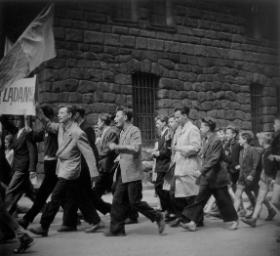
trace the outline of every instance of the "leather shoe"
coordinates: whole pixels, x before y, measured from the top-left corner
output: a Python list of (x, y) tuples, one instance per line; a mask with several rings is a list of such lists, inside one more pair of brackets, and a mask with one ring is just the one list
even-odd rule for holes
[(84, 231), (87, 233), (93, 233), (100, 229), (104, 228), (105, 226), (104, 222), (102, 221), (101, 221), (98, 223), (93, 225), (89, 228), (88, 228)]
[(40, 235), (44, 237), (47, 237), (48, 235), (48, 229), (41, 228), (43, 227), (41, 226), (37, 226), (39, 227), (31, 228), (28, 230), (34, 234), (39, 235)]
[(238, 221), (233, 221), (231, 225), (229, 226), (229, 230), (237, 230), (239, 225), (239, 221), (237, 220)]
[(67, 226), (63, 225), (56, 231), (59, 232), (70, 232), (77, 231), (77, 228), (74, 226)]
[(272, 208), (271, 208), (268, 213), (268, 215), (266, 219), (264, 220), (267, 221), (272, 221), (275, 216), (276, 216), (277, 212)]
[(158, 227), (158, 231), (160, 235), (161, 234), (164, 232), (165, 227), (165, 223), (164, 218), (162, 213), (159, 213), (159, 218), (156, 222)]
[(256, 219), (251, 219), (253, 218), (250, 219), (244, 218), (240, 219), (243, 220), (241, 221), (248, 225), (252, 227), (256, 227)]
[(17, 254), (23, 253), (33, 244), (34, 240), (34, 239), (27, 234), (25, 234), (27, 233), (23, 234), (23, 236), (19, 238), (19, 241), (20, 243), (18, 248), (14, 249), (14, 253)]
[(172, 227), (178, 227), (180, 224), (181, 219), (180, 218), (176, 218), (176, 219), (170, 222), (169, 221), (169, 226)]
[(185, 229), (189, 230), (190, 231), (195, 232), (197, 229), (196, 223), (192, 221), (185, 223), (181, 222), (180, 225), (182, 227)]

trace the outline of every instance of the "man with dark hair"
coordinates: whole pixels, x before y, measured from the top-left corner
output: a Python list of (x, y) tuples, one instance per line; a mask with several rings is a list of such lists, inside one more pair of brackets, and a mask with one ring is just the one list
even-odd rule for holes
[(228, 165), (228, 173), (229, 173), (233, 191), (235, 192), (236, 190), (236, 185), (239, 175), (239, 170), (237, 167), (239, 164), (239, 156), (241, 148), (237, 138), (238, 134), (238, 129), (234, 126), (230, 125), (226, 127), (226, 134), (225, 153), (225, 159)]
[(16, 209), (17, 202), (28, 188), (29, 184), (30, 186), (29, 176), (34, 174), (36, 169), (37, 157), (35, 146), (32, 140), (30, 133), (25, 130), (24, 123), (24, 116), (15, 116), (15, 125), (11, 124), (4, 116), (0, 116), (0, 121), (5, 129), (14, 135), (12, 147), (14, 151), (14, 159), (12, 167), (13, 175), (6, 192), (6, 201), (7, 211), (12, 215)]
[(47, 130), (58, 134), (58, 150), (56, 154), (57, 158), (57, 172), (58, 180), (52, 194), (51, 200), (47, 205), (42, 215), (39, 227), (30, 229), (30, 231), (38, 235), (47, 236), (49, 227), (58, 211), (60, 206), (64, 201), (67, 196), (75, 200), (85, 219), (96, 230), (100, 228), (101, 221), (86, 190), (80, 187), (78, 181), (81, 171), (81, 155), (83, 156), (87, 164), (92, 180), (98, 176), (98, 172), (94, 155), (89, 143), (86, 135), (73, 120), (74, 109), (69, 106), (63, 106), (59, 108), (58, 117), (59, 123), (54, 123), (49, 120), (39, 108), (38, 113), (40, 118), (44, 123)]
[(155, 120), (156, 120), (156, 127), (158, 131), (157, 148), (154, 150), (153, 155), (156, 160), (155, 168), (156, 176), (155, 187), (155, 191), (158, 196), (159, 197), (162, 211), (167, 212), (165, 217), (166, 221), (171, 221), (174, 217), (170, 196), (168, 191), (163, 190), (164, 178), (169, 169), (171, 158), (171, 137), (168, 137), (169, 130), (167, 125), (168, 125), (168, 116), (157, 116)]
[[(82, 131), (84, 131), (87, 136), (90, 145), (93, 151), (97, 161), (98, 161), (99, 157), (96, 145), (95, 144), (96, 137), (95, 132), (92, 126), (88, 122), (85, 117), (85, 111), (81, 106), (76, 106), (74, 111), (75, 113), (73, 119), (79, 126)], [(85, 189), (95, 207), (102, 212), (104, 211), (103, 207), (106, 207), (106, 210), (109, 211), (107, 204), (102, 204), (99, 200), (97, 201), (92, 190), (91, 181), (89, 169), (83, 156), (81, 159), (81, 172), (80, 176), (78, 180), (80, 187)], [(75, 231), (77, 224), (77, 216), (78, 206), (75, 201), (74, 202), (69, 196), (64, 203), (64, 207), (63, 224), (58, 231), (60, 232)], [(95, 232), (95, 225), (85, 231), (89, 233), (91, 232)], [(104, 225), (101, 221), (99, 228)]]
[[(172, 149), (174, 152), (174, 161), (175, 165), (174, 174), (174, 192), (172, 195), (172, 201), (177, 217), (170, 225), (174, 227), (178, 225), (181, 219), (181, 215), (182, 211), (186, 205), (193, 203), (195, 197), (198, 193), (198, 187), (196, 183), (196, 172), (200, 165), (199, 153), (201, 146), (201, 138), (199, 130), (197, 126), (195, 126), (189, 118), (190, 109), (186, 106), (184, 107), (175, 109), (174, 115), (176, 121), (178, 125), (178, 130), (176, 138)], [(202, 221), (202, 216), (199, 222), (200, 225)]]
[(205, 142), (203, 146), (201, 154), (202, 156), (202, 165), (201, 170), (197, 172), (200, 173), (199, 182), (199, 193), (195, 199), (194, 203), (184, 209), (183, 214), (185, 222), (181, 223), (182, 227), (191, 231), (196, 231), (197, 224), (199, 221), (200, 215), (204, 207), (211, 195), (215, 197), (217, 205), (225, 222), (231, 222), (230, 230), (234, 230), (238, 228), (238, 217), (233, 205), (231, 198), (228, 191), (228, 179), (227, 172), (224, 167), (223, 158), (223, 146), (221, 141), (214, 132), (216, 126), (215, 122), (210, 119), (202, 119), (200, 131), (205, 138)]
[(141, 201), (142, 197), (142, 182), (143, 172), (141, 158), (141, 145), (142, 143), (140, 130), (131, 123), (132, 119), (132, 112), (119, 107), (116, 114), (115, 121), (117, 126), (122, 130), (120, 136), (119, 144), (111, 143), (109, 145), (110, 150), (115, 150), (119, 155), (119, 164), (116, 173), (116, 183), (111, 212), (111, 218), (110, 231), (104, 235), (109, 236), (125, 236), (125, 220), (131, 207), (133, 209), (141, 213), (153, 222), (156, 221), (160, 235), (164, 230), (165, 225), (163, 215), (152, 208), (145, 202)]
[[(43, 127), (41, 130), (30, 132), (34, 142), (44, 142), (44, 179), (39, 189), (35, 200), (32, 206), (29, 210), (23, 217), (23, 218), (19, 220), (19, 223), (22, 227), (27, 228), (29, 224), (33, 222), (34, 219), (41, 210), (45, 204), (49, 196), (53, 190), (57, 181), (56, 170), (57, 159), (56, 154), (58, 146), (57, 143), (57, 134), (50, 131), (46, 131)], [(42, 110), (45, 116), (53, 123), (55, 115), (52, 108), (47, 105), (42, 106)]]

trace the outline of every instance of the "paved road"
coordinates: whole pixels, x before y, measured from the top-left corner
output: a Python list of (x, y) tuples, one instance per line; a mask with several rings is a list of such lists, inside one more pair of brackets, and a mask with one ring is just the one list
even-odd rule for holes
[[(140, 218), (140, 224), (132, 225), (126, 227), (127, 237), (122, 237), (108, 238), (103, 236), (102, 232), (94, 234), (85, 234), (82, 230), (88, 226), (84, 223), (80, 226), (78, 232), (60, 234), (56, 230), (61, 222), (61, 213), (59, 213), (56, 218), (54, 223), (47, 238), (42, 238), (38, 237), (34, 245), (30, 251), (23, 255), (42, 256), (128, 256), (148, 256), (152, 255), (169, 256), (246, 256), (280, 256), (280, 244), (275, 243), (275, 237), (276, 233), (280, 228), (276, 226), (276, 222), (268, 223), (260, 220), (259, 226), (254, 229), (241, 224), (239, 230), (235, 231), (228, 231), (225, 226), (220, 220), (214, 219), (206, 219), (204, 228), (201, 228), (198, 232), (192, 233), (185, 231), (181, 228), (173, 228), (167, 227), (164, 235), (158, 236), (156, 226), (143, 217)], [(2, 245), (0, 252), (0, 256), (12, 255), (12, 249), (17, 245), (14, 243), (7, 245)], [(156, 200), (153, 196), (153, 190), (145, 190), (144, 195), (144, 199), (148, 201), (154, 206), (156, 205)], [(107, 225), (110, 217), (106, 216), (103, 218)], [(34, 225), (38, 224), (39, 218), (36, 218)], [(111, 200), (110, 196), (106, 196), (106, 200)]]

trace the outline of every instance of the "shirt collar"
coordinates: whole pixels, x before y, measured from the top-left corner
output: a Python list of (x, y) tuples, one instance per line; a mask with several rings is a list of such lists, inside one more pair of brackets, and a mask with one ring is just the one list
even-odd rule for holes
[(63, 128), (64, 132), (68, 131), (73, 124), (72, 120), (71, 123), (70, 121), (67, 125), (63, 125)]

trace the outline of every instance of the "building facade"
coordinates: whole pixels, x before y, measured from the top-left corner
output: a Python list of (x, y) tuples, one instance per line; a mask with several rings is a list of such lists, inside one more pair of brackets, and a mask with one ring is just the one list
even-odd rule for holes
[(154, 116), (158, 113), (171, 115), (174, 108), (184, 104), (191, 107), (190, 117), (194, 119), (210, 116), (216, 119), (220, 127), (232, 122), (242, 129), (250, 129), (256, 132), (261, 130), (272, 131), (273, 116), (279, 111), (279, 91), (278, 52), (274, 28), (276, 4), (252, 5), (240, 2), (226, 1), (157, 0), (153, 1), (119, 0), (121, 1), (99, 1), (72, 3), (55, 3), (54, 29), (56, 42), (57, 57), (41, 66), (36, 72), (38, 77), (39, 102), (57, 105), (63, 103), (79, 104), (85, 107), (88, 120), (94, 125), (99, 114), (105, 112), (113, 112), (118, 105), (125, 105), (134, 111), (134, 122), (142, 129), (144, 142), (148, 145), (152, 143), (155, 136), (154, 125)]

